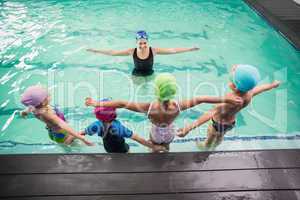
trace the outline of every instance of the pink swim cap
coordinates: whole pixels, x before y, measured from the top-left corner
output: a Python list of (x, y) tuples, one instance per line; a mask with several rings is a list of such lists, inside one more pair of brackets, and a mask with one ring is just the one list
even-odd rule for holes
[(48, 93), (46, 89), (38, 85), (34, 85), (36, 86), (31, 86), (27, 88), (23, 94), (22, 93), (21, 100), (22, 104), (23, 104), (26, 106), (31, 106), (35, 107), (39, 105), (48, 97)]
[[(117, 116), (116, 109), (111, 107), (97, 107), (94, 109), (94, 113), (97, 119), (102, 121), (105, 122), (110, 122), (116, 119)], [(104, 100), (100, 100), (103, 101), (109, 101), (109, 99), (102, 99)]]

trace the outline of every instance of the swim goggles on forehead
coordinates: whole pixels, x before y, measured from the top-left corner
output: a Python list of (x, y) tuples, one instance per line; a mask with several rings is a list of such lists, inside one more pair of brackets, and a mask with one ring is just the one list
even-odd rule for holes
[(136, 40), (143, 39), (144, 39), (148, 40), (148, 36), (146, 32), (144, 31), (138, 31), (136, 34)]

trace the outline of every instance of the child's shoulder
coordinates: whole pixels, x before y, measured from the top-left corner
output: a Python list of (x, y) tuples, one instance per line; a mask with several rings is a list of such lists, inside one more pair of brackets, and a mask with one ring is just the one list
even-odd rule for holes
[(125, 125), (120, 122), (120, 121), (115, 119), (112, 123), (111, 126), (117, 133), (119, 135), (122, 137), (130, 138), (131, 137), (133, 133), (131, 129), (130, 129)]
[(122, 122), (116, 119), (112, 121), (111, 126), (116, 127), (114, 128), (126, 127)]
[(246, 107), (251, 101), (252, 100), (252, 96), (253, 96), (251, 92), (248, 92), (242, 95), (237, 95), (237, 97), (241, 97), (243, 101), (242, 106), (242, 107)]
[(239, 95), (233, 92), (229, 92), (231, 93), (227, 93), (225, 96), (225, 98), (229, 98), (233, 99), (234, 98), (238, 98), (238, 97), (243, 99), (243, 96), (241, 95)]
[(51, 110), (52, 111), (51, 107), (43, 107), (41, 108), (36, 108), (31, 112), (35, 115), (38, 116), (43, 116), (50, 115), (52, 114)]

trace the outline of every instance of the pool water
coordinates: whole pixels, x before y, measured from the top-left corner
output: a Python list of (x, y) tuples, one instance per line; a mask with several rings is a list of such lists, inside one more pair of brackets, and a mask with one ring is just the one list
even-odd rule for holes
[[(147, 102), (155, 100), (153, 89), (153, 76), (146, 79), (135, 79), (130, 76), (133, 66), (132, 57), (113, 57), (88, 53), (85, 48), (112, 49), (123, 49), (135, 47), (135, 31), (143, 29), (149, 32), (151, 47), (200, 47), (200, 51), (174, 55), (155, 56), (155, 75), (164, 72), (169, 72), (176, 76), (180, 88), (177, 99), (184, 99), (199, 95), (224, 95), (228, 90), (228, 73), (232, 65), (239, 63), (255, 65), (259, 68), (262, 78), (261, 84), (277, 80), (283, 81), (279, 88), (255, 97), (251, 105), (240, 113), (237, 118), (237, 128), (225, 135), (225, 140), (216, 150), (268, 149), (273, 148), (300, 148), (300, 104), (298, 100), (300, 84), (300, 53), (295, 50), (288, 41), (242, 1), (234, 0), (223, 1), (219, 0), (206, 1), (200, 0), (161, 1), (157, 0), (146, 1), (114, 0), (92, 1), (52, 1), (0, 1), (0, 129), (0, 153), (65, 153), (72, 152), (91, 153), (104, 152), (101, 139), (96, 136), (88, 137), (97, 144), (90, 148), (78, 142), (69, 147), (54, 144), (48, 137), (44, 124), (30, 116), (26, 119), (22, 119), (17, 115), (13, 115), (14, 111), (23, 108), (19, 101), (21, 93), (30, 85), (40, 83), (48, 87), (52, 97), (51, 105), (59, 105), (66, 115), (68, 122), (77, 130), (81, 130), (95, 120), (91, 108), (84, 107), (84, 98), (90, 96), (97, 98), (109, 97), (134, 101)], [(145, 115), (119, 109), (117, 118), (136, 132), (148, 139), (150, 125)], [(185, 138), (176, 138), (171, 145), (171, 152), (200, 151), (195, 144), (196, 139), (204, 140), (207, 124), (193, 131)], [(213, 106), (203, 104), (181, 113), (174, 124), (178, 127), (191, 122)], [(131, 152), (148, 152), (148, 149), (131, 140), (127, 140), (131, 147)]]

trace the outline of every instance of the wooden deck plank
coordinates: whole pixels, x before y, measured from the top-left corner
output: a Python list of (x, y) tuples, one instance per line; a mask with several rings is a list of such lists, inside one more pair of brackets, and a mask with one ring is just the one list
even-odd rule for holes
[(22, 175), (0, 175), (0, 197), (29, 196), (49, 196), (54, 195), (58, 196), (65, 195), (105, 195), (143, 194), (166, 194), (171, 193), (175, 194), (182, 193), (186, 193), (232, 191), (279, 190), (300, 190), (300, 169), (264, 169), (259, 170), (244, 170), (222, 171), (183, 172), (153, 173), (123, 173), (101, 174), (44, 174)]
[(130, 154), (130, 157), (126, 154), (88, 154), (66, 155), (14, 155), (0, 156), (0, 174), (24, 174), (47, 173), (111, 173), (140, 172), (195, 171), (218, 170), (246, 169), (283, 168), (300, 168), (300, 150), (271, 150), (273, 151), (229, 152), (214, 152), (192, 153), (147, 154)]
[[(285, 36), (294, 46), (298, 50), (300, 50), (300, 32), (299, 28), (300, 24), (300, 6), (296, 4), (293, 0), (243, 0), (248, 4), (264, 17), (271, 25)], [(293, 23), (290, 23), (292, 19)]]
[(200, 200), (198, 199), (212, 200), (256, 200), (260, 199), (265, 200), (298, 200), (300, 197), (300, 191), (247, 191), (243, 192), (223, 192), (201, 193), (196, 193), (174, 194), (162, 194), (140, 195), (118, 195), (96, 196), (58, 196), (36, 197), (14, 197), (14, 200), (154, 200), (152, 199), (159, 200), (170, 200), (168, 199), (177, 200)]

